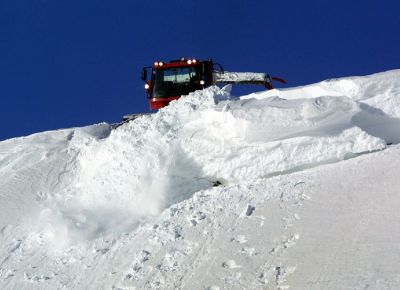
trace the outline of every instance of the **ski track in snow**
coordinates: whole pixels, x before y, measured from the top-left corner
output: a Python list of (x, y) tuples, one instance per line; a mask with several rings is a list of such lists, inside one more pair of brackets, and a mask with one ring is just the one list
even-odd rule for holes
[[(398, 146), (374, 154), (362, 155), (381, 150), (400, 141), (400, 71), (391, 71), (369, 76), (338, 79), (298, 88), (274, 90), (233, 99), (228, 86), (222, 89), (213, 87), (190, 94), (153, 115), (144, 116), (114, 130), (106, 124), (41, 133), (0, 142), (0, 287), (6, 289), (286, 289), (366, 289), (392, 289), (400, 285), (400, 280), (391, 269), (399, 266), (396, 260), (375, 247), (385, 244), (395, 253), (400, 236), (396, 230), (390, 235), (381, 227), (397, 219), (395, 207), (385, 200), (365, 203), (360, 201), (375, 198), (374, 191), (366, 191), (364, 198), (356, 186), (375, 189), (371, 180), (376, 177), (382, 184), (384, 195), (395, 204), (398, 199), (390, 195), (400, 188), (393, 173), (379, 174), (386, 166), (398, 170), (398, 162), (387, 161), (399, 154)], [(329, 224), (337, 212), (331, 209), (332, 203), (345, 216), (357, 220), (356, 225), (343, 217), (339, 225)], [(369, 254), (372, 261), (380, 255), (386, 258), (387, 266), (377, 260), (375, 269), (357, 253)], [(370, 223), (383, 239), (368, 237)], [(347, 224), (357, 226), (354, 235), (344, 233)], [(365, 165), (360, 178), (352, 166)], [(356, 214), (359, 206), (369, 214)], [(353, 267), (364, 267), (366, 272), (362, 273)], [(354, 261), (345, 259), (344, 254), (352, 256)], [(377, 214), (382, 209), (383, 216)]]

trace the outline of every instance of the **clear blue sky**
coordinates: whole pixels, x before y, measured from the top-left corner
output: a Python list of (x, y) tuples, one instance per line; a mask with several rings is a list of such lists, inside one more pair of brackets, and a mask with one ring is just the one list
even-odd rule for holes
[(293, 86), (316, 82), (327, 78), (366, 74), (400, 68), (400, 1), (370, 0), (340, 1), (261, 1), (247, 0), (201, 1), (155, 0), (151, 1), (121, 0), (108, 1), (90, 0), (0, 0), (0, 140), (47, 130), (87, 125), (104, 121), (111, 123), (119, 121), (123, 114), (148, 111), (148, 106), (140, 77), (140, 67), (151, 64), (156, 60), (170, 60), (184, 56), (205, 59), (211, 58), (224, 65), (226, 70), (266, 72), (283, 77)]

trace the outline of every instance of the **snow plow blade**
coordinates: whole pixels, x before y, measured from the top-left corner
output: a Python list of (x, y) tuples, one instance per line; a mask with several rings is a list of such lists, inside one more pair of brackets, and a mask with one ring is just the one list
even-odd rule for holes
[(272, 77), (267, 74), (263, 73), (241, 72), (229, 72), (225, 71), (223, 72), (214, 72), (213, 77), (214, 75), (214, 82), (224, 84), (245, 84), (264, 85), (268, 89), (273, 89), (272, 81), (277, 81), (284, 84), (287, 82), (283, 79), (278, 77)]

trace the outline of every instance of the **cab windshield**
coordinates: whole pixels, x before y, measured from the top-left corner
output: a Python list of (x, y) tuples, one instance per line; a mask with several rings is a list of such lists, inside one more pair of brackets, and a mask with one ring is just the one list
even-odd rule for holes
[(153, 71), (154, 83), (152, 95), (153, 98), (161, 97), (165, 97), (186, 95), (194, 91), (202, 88), (202, 85), (200, 85), (201, 75), (201, 67), (197, 66), (191, 67), (175, 67), (163, 69), (158, 69)]

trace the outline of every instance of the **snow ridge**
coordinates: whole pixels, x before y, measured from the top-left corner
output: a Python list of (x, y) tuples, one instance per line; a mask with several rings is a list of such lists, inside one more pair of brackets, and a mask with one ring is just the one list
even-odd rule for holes
[(315, 168), (314, 175), (320, 165), (337, 162), (387, 148), (387, 144), (397, 144), (400, 140), (400, 70), (368, 76), (331, 80), (303, 87), (257, 93), (235, 99), (230, 93), (231, 86), (220, 88), (215, 86), (186, 96), (155, 114), (141, 117), (114, 130), (106, 123), (84, 127), (41, 133), (0, 142), (0, 268), (0, 286), (6, 288), (30, 289), (34, 287), (56, 289), (64, 287), (78, 289), (176, 288), (185, 289), (192, 286), (196, 289), (242, 288), (257, 289), (265, 287), (287, 290), (287, 278), (296, 271), (297, 265), (286, 261), (289, 251), (304, 236), (293, 227), (301, 218), (299, 212), (317, 178), (310, 182), (305, 169)]

